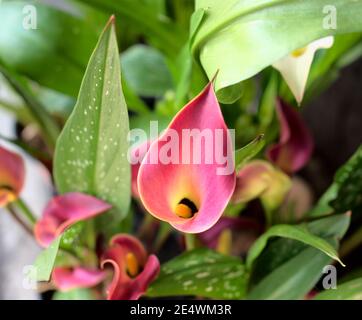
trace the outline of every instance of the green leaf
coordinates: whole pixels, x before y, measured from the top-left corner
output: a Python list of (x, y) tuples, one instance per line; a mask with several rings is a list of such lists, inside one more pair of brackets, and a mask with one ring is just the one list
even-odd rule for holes
[(362, 300), (362, 278), (360, 278), (338, 285), (336, 289), (332, 289), (326, 290), (320, 293), (313, 298), (316, 300)]
[[(30, 78), (45, 86), (72, 96), (76, 96), (86, 67), (88, 58), (92, 51), (97, 40), (98, 28), (78, 16), (74, 16), (50, 6), (31, 1), (1, 2), (0, 11), (0, 62), (17, 72)], [(30, 11), (23, 11), (29, 4), (36, 9), (36, 29), (25, 29), (22, 22), (26, 23)]]
[(217, 90), (231, 86), (253, 76), (260, 71), (288, 54), (294, 50), (305, 46), (314, 40), (331, 35), (362, 31), (362, 21), (359, 16), (362, 11), (362, 1), (336, 0), (332, 2), (338, 14), (338, 27), (334, 29), (324, 27), (323, 22), (328, 19), (328, 13), (323, 13), (323, 7), (332, 5), (329, 0), (315, 0), (311, 1), (297, 0), (227, 0), (223, 1), (215, 0), (197, 0), (195, 10), (202, 8), (206, 10), (206, 17), (193, 38), (192, 49), (195, 58), (199, 59), (210, 80), (218, 69), (219, 71), (215, 86)]
[(335, 183), (339, 186), (336, 198), (329, 203), (337, 212), (342, 212), (352, 210), (360, 211), (362, 207), (362, 146), (361, 145), (359, 148), (349, 161), (340, 169), (337, 172), (334, 179)]
[(218, 101), (224, 104), (231, 104), (235, 102), (239, 99), (240, 99), (242, 95), (245, 91), (244, 84), (241, 82), (239, 83), (226, 88), (222, 88), (217, 91), (217, 97)]
[[(254, 262), (250, 284), (251, 290), (248, 295), (248, 299), (301, 299), (313, 288), (321, 276), (324, 266), (331, 263), (331, 258), (324, 253), (301, 242), (284, 238), (271, 239), (266, 248)], [(341, 215), (336, 215), (321, 219), (308, 223), (308, 230), (313, 234), (326, 240), (336, 248), (338, 247), (338, 242), (344, 235), (350, 223), (350, 215), (343, 214)]]
[(259, 136), (255, 138), (255, 139), (245, 146), (235, 151), (235, 163), (236, 171), (238, 171), (245, 163), (258, 154), (260, 150), (264, 147), (265, 142), (264, 139), (264, 135), (259, 135)]
[(362, 208), (362, 197), (361, 193), (362, 187), (362, 146), (360, 146), (351, 158), (339, 169), (335, 175), (333, 184), (331, 185), (318, 202), (316, 206), (307, 214), (310, 216), (318, 216), (330, 213), (334, 210), (338, 212), (345, 212), (350, 210), (360, 211)]
[(129, 111), (133, 111), (139, 114), (145, 114), (149, 113), (149, 110), (145, 103), (141, 100), (129, 86), (126, 81), (122, 77), (122, 87)]
[(200, 8), (196, 10), (195, 11), (192, 15), (190, 21), (190, 39), (192, 40), (202, 21), (205, 15), (205, 10), (202, 8)]
[(273, 120), (274, 114), (275, 112), (276, 100), (278, 93), (278, 77), (276, 71), (270, 73), (271, 74), (268, 82), (264, 90), (260, 103), (258, 113), (258, 117), (260, 124), (260, 129), (262, 132), (266, 132)]
[(53, 268), (56, 258), (61, 239), (61, 236), (60, 236), (54, 240), (49, 247), (42, 251), (37, 258), (34, 264), (35, 270), (34, 276), (36, 281), (49, 281)]
[(168, 90), (173, 89), (172, 77), (169, 71), (163, 56), (159, 51), (151, 47), (143, 45), (134, 45), (121, 54), (121, 64), (123, 72), (123, 75), (129, 87), (138, 95), (148, 97), (158, 97), (163, 95)]
[(343, 266), (345, 266), (342, 262), (338, 257), (338, 254), (334, 248), (327, 242), (323, 239), (314, 235), (308, 231), (306, 223), (303, 225), (294, 226), (292, 225), (277, 225), (273, 226), (261, 236), (257, 240), (250, 249), (247, 257), (246, 266), (250, 269), (255, 259), (259, 256), (266, 246), (269, 238), (274, 237), (282, 237), (297, 240), (314, 247), (320, 250), (332, 258), (336, 260)]
[(245, 294), (248, 277), (243, 264), (238, 258), (222, 255), (208, 249), (200, 248), (186, 252), (163, 265), (159, 277), (152, 283), (147, 292), (147, 296), (152, 297), (172, 296), (183, 295), (196, 295), (204, 297), (219, 299), (241, 299)]
[(318, 254), (317, 250), (313, 248), (308, 248), (303, 251), (276, 269), (262, 280), (250, 293), (246, 298), (253, 300), (288, 300), (301, 299), (308, 293), (318, 280), (322, 274), (322, 270), (325, 265), (329, 264), (330, 260), (326, 255)]
[(187, 34), (186, 34), (172, 22), (172, 20), (156, 11), (154, 5), (145, 4), (145, 3), (139, 0), (121, 0), (117, 1), (109, 0), (77, 0), (79, 1), (95, 7), (109, 13), (118, 15), (134, 28), (140, 31), (153, 46), (161, 50), (165, 54), (169, 56), (175, 57), (187, 39)]
[(51, 150), (54, 149), (56, 140), (59, 134), (59, 128), (56, 122), (47, 111), (43, 105), (35, 96), (30, 88), (27, 81), (22, 77), (5, 67), (0, 65), (0, 71), (4, 77), (12, 87), (20, 96), (23, 100), (27, 109), (36, 123), (39, 128), (42, 132), (45, 140)]
[(73, 191), (88, 193), (104, 200), (113, 205), (114, 209), (104, 215), (107, 219), (107, 226), (120, 222), (127, 214), (130, 202), (130, 165), (127, 159), (128, 145), (127, 137), (129, 130), (127, 108), (121, 89), (120, 68), (119, 57), (113, 20), (111, 19), (101, 36), (96, 48), (91, 57), (83, 80), (76, 105), (65, 126), (57, 142), (54, 167), (55, 179), (58, 190), (62, 193)]
[(73, 251), (80, 246), (81, 239), (80, 235), (85, 228), (86, 223), (84, 222), (86, 221), (81, 221), (77, 223), (66, 229), (62, 235), (59, 247), (63, 249)]
[(82, 288), (78, 288), (80, 289), (75, 289), (65, 292), (55, 292), (52, 298), (52, 300), (95, 300), (96, 298), (92, 291), (90, 289)]

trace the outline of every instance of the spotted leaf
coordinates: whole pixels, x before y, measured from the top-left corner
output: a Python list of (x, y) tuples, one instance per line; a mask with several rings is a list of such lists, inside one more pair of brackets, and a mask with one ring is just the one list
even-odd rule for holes
[(161, 272), (156, 281), (152, 283), (147, 292), (146, 295), (150, 297), (175, 296), (179, 295), (192, 296), (199, 296), (218, 299), (242, 299), (245, 295), (248, 276), (240, 259), (220, 254), (208, 249), (203, 248), (187, 252), (168, 262), (161, 267)]
[(90, 59), (81, 87), (76, 105), (59, 138), (57, 144), (55, 158), (55, 177), (57, 188), (61, 193), (77, 191), (93, 195), (111, 204), (114, 209), (104, 216), (108, 225), (114, 225), (125, 217), (128, 211), (130, 200), (130, 166), (127, 160), (128, 143), (127, 136), (129, 129), (127, 109), (121, 86), (119, 55), (117, 45), (113, 18), (111, 18), (100, 39)]

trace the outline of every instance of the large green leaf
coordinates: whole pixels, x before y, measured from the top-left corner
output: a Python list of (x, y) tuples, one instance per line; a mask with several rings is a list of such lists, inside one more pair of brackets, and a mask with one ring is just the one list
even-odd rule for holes
[(262, 280), (250, 293), (247, 298), (254, 300), (291, 300), (303, 298), (313, 287), (320, 277), (322, 273), (323, 266), (329, 264), (330, 260), (326, 255), (318, 254), (317, 250), (313, 248), (307, 248), (291, 259), (276, 269)]
[(339, 169), (335, 175), (333, 183), (318, 202), (316, 206), (307, 214), (311, 216), (318, 216), (330, 213), (334, 210), (340, 212), (352, 210), (362, 210), (362, 196), (361, 192), (362, 188), (362, 146), (360, 146), (351, 158)]
[(73, 191), (78, 191), (94, 195), (112, 204), (114, 208), (107, 217), (107, 222), (109, 226), (118, 222), (126, 216), (130, 202), (130, 165), (127, 158), (128, 146), (127, 136), (129, 131), (127, 108), (121, 89), (120, 66), (119, 57), (113, 20), (111, 20), (102, 34), (96, 48), (91, 57), (83, 80), (76, 105), (65, 126), (57, 142), (55, 157), (54, 171), (57, 188), (61, 193)]
[(152, 283), (147, 292), (147, 296), (154, 297), (186, 295), (197, 295), (205, 297), (220, 299), (241, 299), (245, 294), (248, 277), (243, 264), (238, 258), (222, 255), (208, 249), (202, 248), (189, 251), (164, 264), (160, 274), (156, 281)]
[[(289, 239), (282, 238), (270, 241), (266, 248), (256, 260), (253, 267), (251, 280), (250, 284), (251, 290), (248, 295), (248, 299), (301, 299), (312, 289), (322, 275), (322, 271), (324, 266), (331, 263), (331, 258), (319, 250), (312, 248), (301, 242)], [(308, 228), (311, 233), (325, 239), (337, 249), (339, 239), (344, 235), (349, 225), (350, 219), (350, 215), (342, 214), (321, 219), (308, 223)]]
[[(202, 8), (206, 9), (206, 15), (193, 40), (192, 48), (194, 56), (199, 59), (210, 79), (219, 70), (216, 85), (217, 90), (234, 85), (252, 76), (294, 50), (306, 45), (314, 40), (330, 35), (345, 33), (357, 32), (362, 30), (362, 21), (360, 17), (362, 10), (362, 1), (342, 0), (336, 0), (332, 2), (328, 0), (315, 0), (311, 1), (299, 0), (196, 0), (196, 10)], [(323, 20), (328, 17), (323, 8), (332, 5), (337, 11), (337, 28), (333, 29), (323, 27)]]
[(295, 226), (291, 225), (277, 225), (273, 226), (266, 232), (258, 238), (249, 251), (246, 263), (247, 267), (250, 268), (257, 257), (259, 256), (266, 246), (269, 239), (273, 237), (282, 237), (300, 241), (304, 243), (320, 250), (327, 255), (341, 263), (344, 267), (344, 265), (338, 257), (338, 254), (334, 248), (328, 242), (323, 239), (319, 237), (314, 235), (308, 231), (307, 224)]
[[(13, 1), (1, 3), (0, 10), (0, 62), (10, 68), (48, 87), (62, 92), (72, 96), (76, 96), (90, 55), (97, 41), (98, 29), (93, 25), (80, 18), (46, 5), (31, 1)], [(30, 11), (23, 11), (27, 5), (32, 5), (36, 10), (36, 29), (25, 29), (22, 24)]]
[(318, 294), (314, 299), (317, 300), (362, 300), (362, 278), (358, 278), (342, 284), (338, 285), (336, 289), (332, 289), (326, 290)]
[(146, 96), (157, 97), (162, 96), (165, 92), (173, 87), (172, 78), (170, 73), (167, 67), (166, 62), (162, 54), (154, 48), (143, 45), (135, 45), (123, 52), (121, 58), (121, 64), (123, 72), (123, 75), (131, 89), (138, 95), (148, 97)]

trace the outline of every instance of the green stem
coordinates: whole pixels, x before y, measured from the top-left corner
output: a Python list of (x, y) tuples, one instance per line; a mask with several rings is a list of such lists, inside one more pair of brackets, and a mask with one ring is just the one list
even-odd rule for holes
[(273, 224), (273, 218), (274, 214), (273, 210), (270, 210), (266, 205), (262, 204), (264, 211), (264, 213), (266, 221), (266, 229), (269, 229)]
[(185, 241), (186, 251), (190, 251), (194, 249), (195, 249), (195, 247), (196, 239), (194, 234), (186, 233), (185, 234)]
[(32, 229), (26, 224), (24, 222), (18, 215), (16, 211), (12, 206), (11, 204), (7, 206), (7, 209), (11, 215), (18, 223), (27, 233), (33, 237), (34, 236), (33, 233)]
[(154, 222), (154, 218), (149, 214), (145, 214), (144, 218), (140, 227), (139, 228), (137, 233), (139, 238), (140, 238), (144, 237), (147, 233), (151, 225)]
[(21, 122), (24, 126), (29, 123), (32, 122), (34, 122), (34, 119), (26, 108), (22, 106), (19, 106), (13, 105), (4, 100), (0, 100), (0, 107), (9, 112), (15, 115), (19, 122)]
[(16, 202), (15, 203), (19, 209), (20, 209), (23, 214), (28, 220), (31, 224), (32, 225), (34, 225), (35, 224), (37, 220), (35, 216), (34, 216), (32, 212), (26, 204), (21, 198), (18, 198)]

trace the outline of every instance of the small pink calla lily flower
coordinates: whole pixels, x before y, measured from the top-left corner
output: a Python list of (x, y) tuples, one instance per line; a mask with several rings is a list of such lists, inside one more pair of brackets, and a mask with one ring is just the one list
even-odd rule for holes
[(36, 224), (34, 230), (35, 238), (40, 245), (44, 247), (48, 247), (52, 241), (66, 230), (70, 226), (80, 221), (92, 218), (110, 209), (112, 206), (92, 196), (77, 192), (73, 192), (54, 197), (48, 204), (41, 219)]
[(158, 258), (154, 255), (147, 256), (147, 254), (142, 244), (135, 237), (124, 234), (119, 234), (112, 238), (110, 244), (110, 248), (106, 250), (101, 260), (101, 265), (103, 269), (107, 264), (112, 264), (114, 271), (113, 278), (108, 288), (107, 297), (108, 300), (137, 300), (147, 289), (149, 284), (157, 277), (160, 270), (160, 264)]
[(139, 169), (138, 180), (138, 191), (143, 205), (154, 217), (170, 223), (174, 228), (187, 233), (197, 233), (205, 231), (214, 225), (220, 218), (232, 195), (235, 185), (235, 176), (232, 141), (224, 120), (211, 83), (210, 82), (201, 93), (178, 112), (169, 125), (159, 138), (152, 143)]
[(68, 291), (73, 289), (82, 288), (89, 288), (95, 286), (104, 280), (106, 273), (103, 271), (95, 269), (82, 267), (55, 267), (52, 273), (52, 281), (56, 288), (60, 291)]
[(329, 48), (333, 45), (334, 39), (332, 36), (329, 36), (312, 42), (305, 47), (295, 50), (285, 57), (274, 63), (272, 66), (280, 72), (288, 85), (294, 96), (299, 105), (302, 101), (309, 73), (315, 53), (318, 49), (325, 49)]
[(301, 169), (309, 160), (312, 154), (314, 146), (313, 139), (309, 131), (300, 115), (297, 111), (280, 99), (277, 99), (277, 113), (280, 124), (280, 138), (278, 143), (269, 147), (267, 154), (269, 160), (273, 162), (286, 173), (291, 174)]
[(25, 167), (23, 159), (19, 155), (4, 148), (0, 145), (0, 208), (5, 206), (9, 203), (17, 199), (18, 196), (23, 187), (24, 183), (25, 175)]
[(276, 168), (266, 161), (260, 160), (253, 160), (242, 167), (237, 174), (237, 180), (235, 190), (232, 199), (232, 203), (245, 203), (258, 197), (264, 205), (270, 209), (275, 209), (282, 203), (291, 186), (291, 182), (288, 176)]

